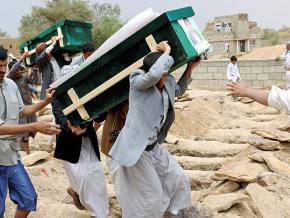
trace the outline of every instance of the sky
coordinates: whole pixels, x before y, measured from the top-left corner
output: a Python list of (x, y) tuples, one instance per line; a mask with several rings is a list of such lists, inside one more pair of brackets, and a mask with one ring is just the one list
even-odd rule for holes
[[(248, 13), (250, 21), (256, 21), (260, 27), (266, 28), (273, 28), (278, 29), (284, 26), (290, 26), (290, 17), (289, 13), (290, 9), (290, 0), (88, 0), (92, 3), (107, 3), (118, 4), (121, 9), (121, 18), (125, 21), (144, 10), (151, 7), (156, 12), (162, 13), (166, 11), (188, 6), (192, 6), (196, 14), (195, 16), (195, 20), (200, 27), (203, 28), (207, 22), (217, 16), (230, 15), (240, 13)], [(21, 17), (31, 13), (31, 6), (44, 6), (43, 0), (2, 0), (2, 4), (0, 8), (0, 29), (6, 32), (11, 36), (15, 37), (19, 36), (18, 31)]]

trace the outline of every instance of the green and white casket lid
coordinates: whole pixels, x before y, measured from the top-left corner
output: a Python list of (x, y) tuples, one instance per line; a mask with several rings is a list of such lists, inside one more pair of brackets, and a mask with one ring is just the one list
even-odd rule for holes
[[(65, 79), (60, 82), (58, 81), (54, 84), (56, 88), (56, 97), (59, 101), (63, 109), (64, 113), (74, 124), (78, 125), (88, 121), (116, 106), (128, 98), (129, 86), (128, 75), (135, 69), (141, 67), (140, 60), (153, 50), (148, 43), (153, 41), (148, 39), (152, 39), (156, 43), (161, 41), (168, 40), (172, 50), (171, 54), (175, 61), (175, 63), (169, 72), (171, 72), (208, 50), (209, 45), (192, 19), (194, 13), (192, 7), (187, 7), (164, 13), (111, 49), (99, 57), (94, 57), (94, 54), (84, 62), (82, 66)], [(189, 34), (191, 28), (195, 28), (194, 34), (198, 34), (200, 41), (195, 45)], [(114, 78), (127, 70), (127, 75), (116, 83), (113, 82)], [(190, 29), (186, 29), (183, 19), (189, 19), (192, 25)], [(81, 111), (85, 112), (81, 117)]]
[(33, 37), (20, 45), (19, 44), (19, 48), (21, 52), (29, 51), (31, 53), (31, 57), (27, 58), (24, 62), (26, 66), (30, 66), (34, 64), (36, 56), (35, 51), (36, 46), (40, 43), (45, 43), (49, 44), (51, 37), (55, 36), (60, 38), (58, 42), (53, 51), (54, 52), (66, 52), (73, 55), (82, 51), (82, 45), (88, 41), (92, 41), (92, 32), (91, 34), (92, 23), (69, 20), (61, 20)]

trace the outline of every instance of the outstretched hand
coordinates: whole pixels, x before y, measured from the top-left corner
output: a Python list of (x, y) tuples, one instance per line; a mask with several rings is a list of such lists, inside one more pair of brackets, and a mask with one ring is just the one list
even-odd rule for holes
[(35, 124), (34, 122), (36, 132), (39, 132), (44, 134), (51, 135), (59, 134), (61, 130), (60, 131), (60, 126), (54, 123), (50, 122), (36, 122)]
[(69, 121), (67, 121), (68, 127), (71, 129), (72, 133), (78, 136), (83, 134), (85, 133), (87, 129), (85, 128), (83, 129), (79, 126), (75, 126)]
[(232, 81), (228, 83), (227, 84), (227, 90), (230, 92), (226, 95), (230, 96), (245, 97), (247, 97), (247, 92), (249, 88), (249, 87), (241, 83), (237, 83), (237, 82)]

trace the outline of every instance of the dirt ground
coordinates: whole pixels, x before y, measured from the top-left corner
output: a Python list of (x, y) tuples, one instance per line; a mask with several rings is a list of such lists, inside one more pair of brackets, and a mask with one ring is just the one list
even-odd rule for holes
[[(259, 202), (259, 197), (251, 193), (250, 185), (259, 184), (257, 179), (249, 181), (236, 181), (232, 178), (222, 179), (214, 178), (217, 172), (224, 166), (231, 163), (240, 163), (241, 167), (247, 166), (248, 163), (261, 165), (266, 172), (273, 172), (263, 163), (258, 163), (248, 158), (249, 154), (260, 151), (255, 145), (251, 145), (250, 138), (256, 135), (250, 132), (256, 129), (273, 131), (289, 125), (288, 116), (284, 113), (256, 103), (249, 103), (235, 102), (226, 96), (226, 92), (219, 92), (196, 90), (187, 90), (188, 97), (176, 103), (176, 120), (170, 132), (167, 142), (164, 146), (176, 157), (189, 176), (192, 188), (192, 195), (194, 204), (198, 204), (205, 207), (210, 205), (208, 211), (215, 217), (242, 217), (246, 218), (257, 217), (271, 217), (266, 215), (264, 204), (270, 203), (272, 199), (265, 198), (265, 202)], [(38, 201), (37, 212), (33, 212), (29, 217), (34, 218), (89, 218), (90, 214), (86, 211), (81, 211), (75, 208), (66, 190), (69, 184), (61, 161), (54, 159), (51, 153), (51, 157), (26, 168), (38, 193)], [(277, 206), (282, 215), (277, 217), (290, 217), (290, 207), (284, 207), (290, 200), (290, 182), (287, 176), (277, 176), (277, 182), (263, 187), (269, 195), (276, 199), (282, 206)], [(105, 157), (103, 157), (103, 165), (106, 170), (110, 201), (110, 217), (120, 217), (120, 212), (105, 163)], [(286, 142), (277, 142), (279, 147), (269, 152), (290, 166), (290, 143)], [(32, 151), (47, 150), (47, 136), (39, 134), (31, 142)], [(15, 206), (8, 197), (5, 218), (12, 218), (15, 210)], [(217, 199), (225, 199), (230, 198), (234, 200), (225, 203), (212, 199), (214, 195), (221, 196)], [(40, 119), (50, 118), (49, 114)], [(225, 187), (222, 192), (220, 187)]]
[(285, 45), (283, 44), (284, 45), (280, 45), (270, 46), (266, 47), (258, 48), (251, 52), (240, 57), (239, 60), (258, 60), (271, 59), (275, 59), (281, 56), (285, 50)]

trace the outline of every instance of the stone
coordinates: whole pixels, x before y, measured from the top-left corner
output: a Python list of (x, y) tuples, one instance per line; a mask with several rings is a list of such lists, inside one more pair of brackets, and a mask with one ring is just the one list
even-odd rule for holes
[(34, 138), (30, 138), (29, 142), (30, 146), (30, 150), (33, 151), (45, 151), (49, 152), (51, 149), (51, 148), (48, 142), (50, 136), (39, 133), (38, 132)]
[(36, 151), (28, 155), (22, 157), (22, 163), (27, 167), (32, 165), (38, 161), (48, 158), (51, 155), (48, 152), (44, 151)]
[(212, 141), (202, 141), (184, 140), (180, 140), (179, 144), (178, 146), (174, 145), (166, 144), (166, 146), (170, 152), (176, 155), (181, 156), (185, 156), (206, 157), (222, 157), (233, 156), (249, 148), (249, 144), (227, 144), (222, 142)]
[(270, 151), (254, 150), (256, 151), (253, 151), (248, 154), (248, 158), (255, 161), (262, 163), (265, 163), (265, 161), (263, 157), (262, 158), (262, 154), (267, 154), (271, 155), (274, 153)]
[(233, 162), (223, 165), (222, 168), (215, 173), (214, 179), (221, 180), (229, 180), (239, 182), (252, 182), (257, 180), (259, 174), (268, 170), (261, 164), (257, 163), (239, 162)]
[(263, 172), (265, 173), (261, 173), (258, 177), (258, 183), (263, 186), (270, 186), (275, 184), (278, 183), (279, 179), (280, 179), (280, 175), (276, 173), (268, 172)]
[(177, 96), (177, 101), (179, 101), (181, 99), (185, 98), (190, 97), (189, 93), (187, 92), (185, 92), (182, 96), (178, 97)]
[(214, 211), (220, 212), (223, 211), (230, 209), (233, 205), (244, 201), (248, 201), (249, 199), (249, 197), (243, 194), (237, 193), (228, 193), (226, 194), (214, 195), (208, 196), (204, 199), (202, 203), (207, 207)]
[(258, 184), (254, 183), (250, 183), (246, 188), (246, 190), (247, 194), (251, 197), (253, 202), (252, 206), (253, 208), (260, 217), (267, 218), (282, 218), (284, 217), (282, 211), (284, 210), (280, 207), (283, 207), (275, 195), (274, 195)]
[(163, 218), (211, 218), (212, 216), (212, 212), (208, 210), (210, 209), (204, 207), (202, 204), (198, 203), (194, 203), (192, 206), (184, 209), (181, 209), (177, 215), (174, 215), (169, 212), (166, 212), (163, 216)]
[(180, 102), (191, 101), (193, 98), (189, 96), (189, 93), (185, 93), (185, 94), (178, 98), (177, 97), (177, 102)]
[(275, 108), (268, 107), (264, 107), (263, 110), (257, 111), (254, 113), (260, 115), (262, 114), (265, 115), (275, 115), (280, 114), (280, 111), (275, 109)]
[(283, 131), (272, 129), (268, 130), (252, 130), (251, 133), (254, 134), (258, 135), (264, 138), (274, 139), (275, 140), (282, 141), (282, 142), (286, 141), (290, 142), (290, 133)]
[(201, 141), (203, 140), (210, 141), (217, 141), (225, 143), (234, 144), (243, 144), (248, 143), (249, 136), (250, 134), (250, 130), (248, 129), (243, 129), (237, 128), (235, 129), (209, 129), (206, 133), (201, 136), (200, 135), (197, 139)]
[(176, 145), (179, 143), (179, 139), (176, 137), (172, 135), (168, 134), (165, 140), (163, 141), (166, 143)]
[(212, 190), (210, 192), (211, 195), (225, 194), (237, 191), (240, 187), (239, 183), (231, 181), (226, 181), (219, 184)]
[(200, 170), (211, 171), (220, 169), (223, 163), (229, 160), (229, 158), (214, 157), (212, 158), (200, 157), (182, 156), (175, 156), (175, 158), (179, 163), (182, 167), (183, 169), (188, 170)]
[(242, 97), (241, 99), (240, 97), (240, 102), (246, 104), (248, 104), (253, 102), (255, 101), (251, 99), (246, 97)]
[(178, 100), (180, 102), (190, 101), (194, 98), (190, 97), (185, 97)]
[(287, 118), (285, 122), (284, 120), (284, 123), (279, 126), (278, 129), (278, 130), (283, 131), (287, 131), (287, 133), (290, 129), (290, 121), (288, 117)]
[(107, 184), (107, 188), (108, 198), (115, 198), (116, 197), (115, 188), (114, 190), (114, 185), (110, 184)]
[(262, 156), (263, 151), (258, 151), (260, 150), (256, 151), (255, 151), (248, 154), (248, 158), (250, 158), (250, 159), (258, 162), (263, 163), (265, 162)]
[(267, 165), (272, 171), (285, 176), (290, 177), (290, 165), (280, 160), (274, 156), (269, 154), (262, 154), (262, 156), (265, 161)]
[(113, 185), (111, 184), (107, 184), (107, 189), (109, 202), (110, 210), (110, 215), (112, 215), (114, 217), (121, 217), (121, 210), (117, 201), (115, 190)]
[(175, 110), (176, 109), (182, 110), (189, 106), (189, 102), (176, 102), (174, 106)]
[(276, 115), (257, 115), (255, 116), (254, 116), (252, 120), (258, 122), (267, 122), (272, 121), (278, 118), (277, 117)]
[[(253, 210), (252, 208), (251, 201), (245, 201), (243, 202), (242, 202), (233, 206), (230, 211), (232, 210), (232, 211), (237, 213), (241, 218), (243, 217), (248, 218), (257, 218), (257, 216)], [(245, 194), (245, 192), (243, 189), (243, 194)]]
[(193, 190), (197, 190), (207, 188), (211, 185), (213, 181), (211, 178), (214, 174), (214, 171), (208, 171), (190, 170), (185, 170), (185, 172), (189, 178), (190, 183), (191, 185), (191, 189)]
[(252, 145), (253, 145), (257, 148), (261, 150), (270, 151), (278, 150), (281, 142), (268, 139), (265, 139), (259, 136), (255, 135), (249, 137), (249, 144)]
[(241, 218), (241, 216), (231, 213), (225, 213), (227, 212), (223, 213), (219, 213), (214, 216), (216, 218)]
[(196, 202), (192, 204), (192, 206), (181, 211), (184, 218), (193, 218), (197, 217), (202, 218), (211, 218), (212, 216), (212, 211), (211, 211), (206, 207), (205, 207), (200, 203), (196, 203)]

